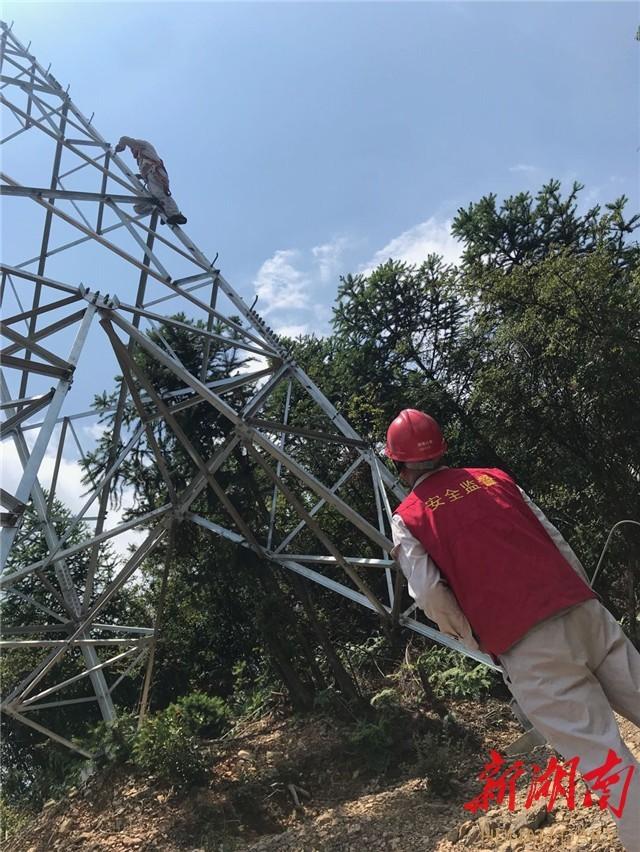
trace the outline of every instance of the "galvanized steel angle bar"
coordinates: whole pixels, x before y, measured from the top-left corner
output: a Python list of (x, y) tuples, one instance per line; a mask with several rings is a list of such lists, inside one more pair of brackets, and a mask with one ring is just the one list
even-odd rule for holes
[(21, 335), (0, 320), (0, 333), (15, 342), (0, 351), (0, 358), (4, 358), (14, 352), (24, 349), (39, 356), (52, 365), (56, 365), (65, 370), (73, 369), (71, 364), (40, 345), (36, 341), (55, 333), (82, 319), (86, 309), (83, 309), (44, 328), (33, 332), (27, 336)]
[(392, 547), (392, 543), (347, 503), (339, 497), (286, 453), (279, 449), (255, 430), (251, 430), (249, 434), (254, 443), (261, 447), (276, 460), (280, 459), (285, 467), (320, 497), (324, 497), (326, 502), (333, 506), (341, 514), (370, 539), (388, 552)]
[[(32, 125), (40, 130), (53, 139), (62, 144), (65, 148), (96, 169), (101, 172), (107, 171), (108, 177), (127, 189), (131, 190), (131, 185), (124, 180), (117, 174), (99, 165), (96, 159), (90, 157), (80, 150), (69, 144), (65, 138), (62, 132), (57, 129), (52, 130), (44, 126), (42, 122), (31, 118)], [(0, 102), (9, 108), (13, 112), (21, 117), (25, 120), (27, 118), (26, 113), (14, 105), (0, 94)], [(61, 108), (54, 111), (51, 115), (61, 112)], [(21, 185), (10, 181), (6, 181), (14, 185)], [(7, 180), (6, 175), (2, 178)], [(142, 190), (139, 194), (143, 195)]]
[(17, 77), (13, 77), (2, 74), (0, 77), (0, 83), (4, 84), (1, 88), (3, 89), (7, 86), (14, 85), (20, 88), (28, 94), (31, 91), (38, 91), (43, 92), (46, 94), (58, 94), (52, 87), (36, 83), (32, 81), (28, 82), (23, 81)]
[[(27, 460), (23, 469), (23, 474), (15, 494), (17, 499), (26, 503), (36, 480), (38, 471), (42, 463), (56, 421), (71, 383), (67, 379), (61, 378), (57, 386), (46, 416), (43, 426), (39, 432), (31, 452), (27, 454)], [(88, 306), (75, 338), (68, 361), (71, 366), (75, 367), (85, 342), (95, 311), (94, 307)], [(3, 545), (10, 547), (15, 535), (15, 529), (0, 532)], [(0, 376), (0, 398), (6, 400), (10, 397), (4, 376)], [(4, 566), (9, 551), (2, 553), (2, 566)], [(23, 439), (21, 435), (14, 432), (14, 440)]]
[(272, 351), (262, 347), (252, 346), (234, 338), (229, 338), (224, 336), (172, 318), (143, 309), (132, 306), (119, 302), (117, 309), (130, 313), (164, 324), (183, 329), (195, 335), (203, 338), (207, 341), (216, 341), (224, 344), (229, 348), (238, 348), (266, 357), (279, 357)]
[[(49, 242), (51, 227), (53, 219), (51, 211), (53, 207), (46, 213), (40, 249), (41, 257), (38, 266), (38, 274), (44, 275), (46, 260), (42, 255), (46, 253)], [(56, 187), (62, 153), (62, 146), (59, 139), (56, 145), (51, 173), (50, 186)], [(60, 119), (60, 132), (63, 133), (66, 126), (68, 108), (66, 103), (63, 102)], [(37, 308), (40, 303), (42, 288), (41, 284), (37, 283), (34, 292), (32, 307)], [(21, 397), (25, 395), (29, 377), (28, 372), (24, 371), (22, 376), (19, 393)], [(29, 329), (28, 333), (30, 337), (35, 333), (37, 317), (33, 315), (28, 322)], [(28, 349), (26, 355), (28, 360), (32, 355)]]
[[(87, 293), (86, 288), (81, 286), (72, 286), (46, 277), (41, 274), (31, 272), (19, 267), (12, 266), (5, 264), (0, 264), (0, 270), (11, 278), (13, 276), (50, 288), (71, 294), (79, 298), (85, 297)], [(39, 311), (39, 306), (35, 306), (29, 313), (37, 315)], [(19, 298), (16, 293), (17, 301)]]
[(63, 308), (78, 301), (81, 295), (74, 295), (45, 305), (41, 305), (36, 308), (8, 317), (3, 320), (5, 326), (9, 326), (16, 322), (28, 320), (33, 315), (41, 316), (45, 313)]
[[(48, 249), (44, 255), (46, 259), (69, 249), (90, 241), (93, 236), (84, 236), (75, 240), (59, 245), (52, 249)], [(16, 270), (21, 270), (39, 261), (43, 255), (40, 254), (22, 262), (15, 267)], [(106, 228), (103, 228), (97, 233), (101, 236), (123, 228), (123, 224), (119, 221)], [(131, 219), (135, 224), (139, 224), (137, 220)]]
[[(120, 465), (119, 459), (118, 446), (120, 442), (128, 388), (124, 380), (120, 387), (111, 434), (111, 439), (107, 464)], [(139, 275), (138, 286), (136, 296), (136, 304), (142, 303), (144, 299), (148, 277), (148, 270), (150, 259), (149, 253), (153, 247), (156, 236), (157, 215), (154, 211), (151, 217), (151, 221), (144, 250), (142, 265)], [(94, 580), (98, 562), (99, 548), (96, 543), (91, 549), (82, 606), (86, 612), (93, 593)], [(109, 499), (109, 483), (105, 482), (100, 494), (98, 513), (94, 534), (96, 537), (102, 533), (106, 519)], [(129, 351), (133, 350), (134, 341), (130, 338), (128, 346)], [(140, 319), (137, 315), (134, 319), (134, 326), (138, 326)], [(143, 420), (142, 425), (146, 431), (147, 425)]]
[(155, 438), (152, 428), (149, 423), (150, 417), (143, 404), (135, 384), (131, 369), (133, 362), (129, 353), (106, 320), (102, 320), (101, 323), (110, 340), (137, 412), (144, 427), (147, 440), (156, 460), (157, 465), (167, 489), (170, 500), (174, 505), (177, 501), (177, 495), (168, 469), (161, 450)]
[[(27, 595), (14, 588), (9, 588), (6, 593), (17, 597), (37, 609), (54, 618), (61, 623), (68, 623), (68, 618), (60, 616), (60, 615), (45, 605), (38, 601), (30, 595)], [(0, 647), (3, 647), (3, 643), (0, 640)]]
[(261, 410), (277, 386), (290, 375), (289, 365), (285, 362), (275, 371), (271, 377), (262, 387), (257, 390), (255, 394), (246, 404), (240, 412), (241, 417), (246, 419)]
[[(276, 368), (266, 368), (255, 373), (246, 372), (234, 377), (220, 380), (216, 380), (206, 383), (207, 387), (219, 393), (225, 393), (239, 388), (257, 381), (273, 374)], [(173, 413), (186, 409), (195, 405), (207, 401), (195, 394), (193, 394), (187, 399), (181, 402), (176, 403), (170, 408)], [(168, 394), (163, 394), (162, 397), (165, 401), (173, 396), (183, 395), (185, 391), (175, 391)]]
[[(151, 247), (142, 238), (131, 223), (131, 219), (119, 209), (113, 198), (106, 196), (103, 201), (118, 217), (127, 231), (143, 250), (145, 260), (144, 263), (146, 267), (151, 260), (159, 272), (166, 280), (171, 277), (167, 270), (153, 252)], [(131, 199), (139, 203), (140, 199)], [(149, 199), (150, 201), (156, 199)]]
[[(336, 493), (360, 465), (364, 460), (364, 456), (359, 455), (349, 467), (330, 488), (332, 493)], [(300, 522), (296, 528), (286, 536), (286, 537), (278, 546), (274, 552), (278, 553), (282, 552), (305, 526), (305, 522)], [(308, 511), (313, 518), (322, 508), (326, 503), (326, 499), (322, 498)]]
[[(200, 455), (174, 416), (139, 367), (133, 361), (129, 361), (129, 367), (132, 373), (162, 414), (165, 420), (196, 466), (205, 478), (227, 512), (257, 553), (261, 554), (262, 550), (250, 529), (238, 511), (213, 476), (207, 469), (205, 461)], [(147, 340), (151, 347), (150, 351), (154, 351), (161, 362), (170, 365), (174, 373), (178, 367), (178, 375), (186, 379), (188, 384), (193, 386), (190, 375), (186, 370), (178, 365), (158, 347), (138, 332), (133, 326), (129, 326), (130, 332), (139, 342)], [(209, 394), (213, 395), (199, 380), (193, 379), (197, 384)], [(109, 321), (106, 317), (101, 322), (106, 331)], [(118, 319), (115, 315), (111, 318), (120, 326)], [(224, 408), (231, 410), (228, 405), (224, 402)]]
[[(89, 495), (78, 513), (74, 515), (64, 533), (59, 541), (58, 547), (61, 548), (71, 535), (81, 521), (83, 520), (86, 513), (102, 489), (104, 489), (118, 470), (126, 457), (140, 438), (143, 430), (142, 426), (135, 430), (126, 445), (122, 448), (117, 456), (102, 477), (94, 486), (93, 490)], [(72, 424), (70, 424), (74, 437), (80, 449), (81, 455), (83, 455), (82, 449)], [(49, 556), (49, 562), (56, 558), (55, 552)]]
[(252, 417), (247, 419), (249, 425), (254, 426), (260, 430), (280, 434), (295, 435), (323, 442), (337, 444), (347, 447), (359, 447), (364, 449), (368, 446), (366, 442), (360, 439), (348, 438), (346, 436), (317, 431), (303, 428), (262, 418)]
[[(169, 503), (122, 523), (108, 530), (103, 531), (91, 538), (65, 549), (55, 550), (48, 556), (38, 561), (4, 574), (0, 577), (0, 590), (8, 588), (29, 574), (47, 567), (56, 561), (65, 559), (90, 547), (94, 546), (142, 524), (146, 523), (165, 514), (170, 511), (172, 507)], [(69, 533), (68, 527), (65, 536)]]
[(131, 674), (131, 673), (142, 661), (149, 651), (149, 646), (147, 645), (138, 654), (124, 671), (109, 688), (109, 693), (112, 694), (122, 681)]
[(96, 484), (93, 472), (89, 470), (87, 463), (87, 459), (78, 435), (72, 422), (67, 417), (63, 422), (63, 429), (66, 424), (70, 430), (79, 453), (80, 458), (84, 467), (84, 472), (89, 479), (93, 488), (96, 489)]
[[(80, 208), (75, 199), (71, 198), (67, 199), (62, 200), (68, 200), (75, 211), (84, 224), (87, 228), (92, 229), (92, 226), (88, 219)], [(58, 182), (62, 187), (61, 181), (59, 177)]]
[[(145, 269), (144, 265), (131, 255), (113, 243), (108, 241), (73, 218), (36, 195), (32, 193), (31, 198), (47, 210), (82, 232), (131, 264), (139, 269)], [(168, 284), (169, 282), (159, 274), (149, 269), (149, 274), (162, 283)], [(0, 173), (0, 177), (13, 185), (19, 185), (10, 178), (5, 173)]]
[(385, 620), (388, 616), (384, 608), (367, 584), (358, 573), (344, 558), (332, 541), (285, 483), (255, 449), (250, 443), (246, 442), (245, 445), (248, 453), (267, 475), (283, 494), (299, 516), (310, 530), (335, 559), (340, 566), (371, 603), (380, 616)]
[(137, 634), (151, 635), (153, 632), (153, 628), (127, 625), (118, 625), (96, 622), (92, 623), (92, 629), (111, 632), (127, 632)]
[[(272, 501), (267, 542), (267, 548), (271, 550), (273, 541), (273, 537), (275, 530), (275, 524), (277, 504), (277, 497), (278, 489), (274, 483), (272, 495)], [(288, 424), (291, 400), (292, 392), (292, 383), (289, 379), (287, 386), (284, 405), (283, 421), (285, 426)], [(284, 431), (280, 434), (280, 449), (284, 450), (286, 442), (286, 435)], [(280, 477), (282, 465), (280, 461), (276, 466), (276, 474)]]
[[(101, 233), (104, 210), (104, 203), (102, 200), (99, 204), (95, 230), (99, 234)], [(107, 171), (104, 171), (102, 176), (101, 191), (101, 195), (104, 196), (107, 186)], [(108, 170), (110, 161), (111, 153), (110, 149), (106, 152), (104, 164), (105, 169)]]
[[(100, 638), (82, 639), (73, 640), (70, 647), (78, 647), (84, 645), (89, 645), (97, 647), (106, 647), (127, 645), (134, 647), (150, 641), (151, 637), (133, 639), (135, 638), (123, 637), (125, 638), (107, 639)], [(68, 643), (63, 639), (48, 639), (44, 640), (38, 639), (36, 640), (0, 640), (0, 649), (24, 647), (25, 648), (42, 648), (57, 647)], [(86, 676), (86, 672), (81, 675)]]
[(69, 375), (70, 371), (67, 369), (56, 367), (39, 362), (13, 356), (5, 355), (2, 357), (3, 366), (9, 368), (19, 370), (25, 375), (31, 372), (60, 379), (66, 379)]
[(42, 710), (55, 708), (65, 706), (89, 703), (93, 703), (97, 701), (97, 696), (86, 696), (88, 697), (75, 698), (63, 700), (41, 703), (43, 704), (25, 706), (21, 705), (16, 709), (24, 713), (29, 712), (37, 712)]
[(55, 392), (55, 388), (52, 388), (49, 392), (25, 406), (21, 406), (20, 411), (0, 423), (0, 438), (4, 437), (20, 425), (23, 421), (28, 419), (47, 405), (49, 404)]
[[(206, 339), (202, 355), (202, 360), (200, 374), (201, 381), (206, 382), (211, 344), (211, 340)], [(218, 289), (217, 274), (213, 276), (211, 288), (211, 292), (209, 300), (209, 307), (211, 311), (215, 310), (217, 299)], [(209, 312), (207, 319), (207, 324), (206, 328), (207, 332), (211, 333), (213, 329), (213, 315)]]
[(111, 318), (123, 330), (135, 337), (137, 341), (161, 362), (209, 401), (236, 426), (236, 430), (245, 440), (249, 438), (264, 449), (277, 460), (281, 460), (284, 466), (306, 485), (322, 497), (370, 538), (389, 551), (392, 546), (391, 542), (356, 512), (346, 503), (339, 498), (288, 455), (280, 450), (257, 430), (245, 424), (234, 409), (207, 388), (204, 384), (184, 370), (159, 347), (115, 314)]
[(20, 713), (12, 709), (7, 708), (3, 711), (23, 724), (32, 728), (57, 742), (89, 759), (93, 757), (92, 753), (60, 735), (48, 728), (40, 724)]
[[(179, 504), (175, 508), (175, 513), (178, 518), (186, 512), (191, 505), (206, 487), (208, 480), (203, 472), (199, 472), (179, 496)], [(240, 442), (239, 436), (231, 433), (224, 441), (211, 458), (206, 464), (207, 472), (213, 474), (224, 464), (232, 452)]]
[[(101, 670), (108, 666), (137, 652), (138, 646), (141, 642), (150, 642), (150, 637), (139, 640), (131, 640), (136, 642), (135, 646), (93, 666), (50, 687), (20, 702), (19, 709), (32, 705), (43, 698), (47, 697), (84, 678), (89, 676), (93, 673)], [(74, 643), (69, 640), (63, 640), (62, 645), (64, 646), (61, 650), (67, 650), (74, 647)]]
[[(166, 529), (166, 524), (162, 520), (149, 532), (145, 540), (108, 585), (94, 603), (90, 610), (84, 615), (74, 631), (65, 642), (64, 647), (53, 650), (51, 656), (43, 667), (20, 694), (20, 699), (24, 698), (32, 691), (64, 653), (74, 640), (83, 634), (90, 627), (96, 616), (106, 605), (117, 591), (127, 582), (142, 562), (155, 548), (163, 536)], [(91, 649), (87, 649), (83, 652), (87, 652)]]
[[(8, 103), (7, 103), (13, 115), (20, 124), (20, 129), (14, 131), (0, 140), (0, 146), (10, 141), (29, 130), (32, 125), (27, 125), (20, 121), (20, 117), (15, 112)], [(51, 110), (48, 114), (48, 117), (59, 114), (59, 108)]]
[(68, 632), (72, 622), (67, 622), (64, 624), (35, 624), (15, 626), (7, 626), (3, 625), (2, 632), (3, 636), (14, 636), (47, 633)]
[(22, 513), (26, 508), (26, 503), (19, 500), (13, 495), (2, 488), (0, 488), (0, 505), (1, 505), (15, 513)]

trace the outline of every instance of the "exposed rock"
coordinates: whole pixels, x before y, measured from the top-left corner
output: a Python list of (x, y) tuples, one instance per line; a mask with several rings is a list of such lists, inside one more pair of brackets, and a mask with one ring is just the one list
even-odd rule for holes
[(464, 838), (465, 845), (469, 845), (479, 840), (481, 836), (480, 830), (477, 824), (474, 824), (469, 830)]
[(496, 820), (486, 816), (484, 816), (479, 818), (476, 824), (482, 838), (485, 839), (494, 836), (498, 827)]
[(524, 810), (516, 816), (512, 823), (511, 828), (514, 834), (527, 829), (533, 832), (540, 828), (546, 821), (548, 817), (548, 812), (545, 804), (538, 807)]
[(61, 835), (68, 833), (71, 828), (72, 824), (71, 818), (67, 817), (62, 820), (58, 827), (58, 833)]

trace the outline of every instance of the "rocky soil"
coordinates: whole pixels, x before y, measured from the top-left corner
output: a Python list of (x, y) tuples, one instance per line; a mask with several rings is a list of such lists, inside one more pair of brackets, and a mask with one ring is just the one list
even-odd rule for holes
[[(521, 732), (503, 703), (493, 700), (481, 703), (455, 701), (454, 712), (462, 724), (477, 735), (479, 750), (455, 755), (448, 789), (437, 794), (414, 754), (404, 754), (382, 772), (377, 772), (346, 748), (343, 727), (331, 719), (261, 719), (224, 744), (210, 744), (212, 767), (210, 785), (184, 794), (114, 770), (100, 774), (59, 802), (48, 802), (41, 814), (18, 836), (4, 845), (5, 852), (53, 852), (57, 850), (91, 852), (152, 852), (241, 852), (384, 852), (395, 850), (406, 852), (442, 852), (496, 850), (503, 852), (622, 852), (607, 812), (594, 807), (569, 810), (562, 801), (548, 813), (544, 804), (524, 809), (525, 783), (512, 813), (506, 805), (473, 815), (462, 807), (482, 790), (477, 777), (492, 748), (502, 752)], [(621, 720), (624, 737), (640, 757), (640, 730)], [(542, 747), (523, 759), (544, 765), (552, 752)]]

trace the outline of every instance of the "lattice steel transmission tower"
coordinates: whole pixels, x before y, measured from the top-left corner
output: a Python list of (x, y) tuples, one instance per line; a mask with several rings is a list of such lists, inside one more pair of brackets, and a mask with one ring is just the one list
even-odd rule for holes
[[(114, 719), (114, 692), (124, 679), (141, 668), (155, 641), (154, 627), (106, 623), (100, 616), (168, 534), (174, 520), (190, 522), (374, 611), (384, 622), (400, 624), (492, 666), (485, 654), (474, 654), (418, 619), (413, 608), (401, 609), (402, 579), (389, 556), (390, 499), (403, 493), (395, 477), (291, 357), (279, 339), (247, 305), (211, 261), (178, 226), (158, 228), (159, 210), (148, 217), (135, 215), (133, 204), (150, 199), (137, 176), (71, 100), (68, 93), (3, 23), (0, 46), (0, 90), (4, 119), (2, 193), (5, 222), (14, 235), (3, 245), (1, 423), (2, 441), (13, 442), (22, 468), (16, 488), (2, 490), (2, 595), (21, 606), (25, 623), (4, 624), (3, 652), (16, 649), (32, 655), (32, 666), (19, 683), (7, 684), (2, 711), (69, 747), (87, 753), (54, 730), (57, 709), (71, 703), (97, 703), (104, 720)], [(114, 408), (109, 463), (70, 520), (54, 515), (62, 470), (85, 455), (83, 426), (99, 416), (73, 397), (73, 376), (90, 376), (93, 363), (109, 358), (122, 379)], [(141, 516), (110, 526), (109, 493), (115, 476), (143, 440), (165, 485), (167, 502)], [(243, 515), (218, 481), (228, 465), (236, 464), (240, 453), (245, 466), (270, 483), (268, 524)], [(204, 455), (182, 430), (179, 413), (195, 406), (209, 407), (225, 425), (225, 435)], [(192, 462), (191, 480), (180, 489), (151, 427), (161, 420)], [(100, 569), (101, 546), (136, 528), (145, 530), (145, 538), (106, 579)], [(229, 377), (211, 380), (208, 368), (212, 347), (254, 359)], [(180, 329), (198, 343), (199, 367), (187, 369), (168, 341), (170, 329)], [(140, 353), (174, 377), (177, 389), (162, 391), (141, 364)], [(326, 520), (337, 513), (352, 526), (349, 549), (329, 536)], [(229, 520), (223, 525), (195, 506), (206, 490)], [(23, 559), (34, 531), (44, 535), (48, 552), (34, 562)], [(349, 493), (367, 494), (373, 513), (369, 520), (352, 507)], [(313, 428), (301, 428), (294, 416), (298, 405), (309, 411)], [(78, 672), (60, 679), (61, 662), (73, 659)], [(69, 566), (82, 554), (83, 577)], [(22, 524), (26, 510), (35, 514), (35, 526)], [(301, 552), (313, 537), (320, 553)], [(174, 318), (179, 310), (199, 326)], [(313, 469), (312, 457), (332, 459)], [(283, 400), (279, 415), (274, 415), (274, 400)], [(134, 406), (137, 420), (124, 416)], [(330, 469), (327, 482), (319, 471)], [(42, 484), (46, 467), (48, 490)]]

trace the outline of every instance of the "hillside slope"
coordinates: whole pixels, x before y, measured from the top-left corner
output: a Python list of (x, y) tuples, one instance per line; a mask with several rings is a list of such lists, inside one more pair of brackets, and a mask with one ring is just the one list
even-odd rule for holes
[[(475, 735), (479, 748), (455, 753), (453, 765), (439, 767), (434, 754), (417, 756), (415, 748), (400, 746), (386, 768), (371, 766), (371, 760), (349, 747), (344, 724), (327, 717), (285, 718), (268, 717), (252, 723), (228, 741), (207, 744), (211, 760), (211, 779), (209, 785), (183, 794), (121, 770), (107, 769), (60, 802), (50, 802), (25, 831), (5, 845), (6, 852), (49, 852), (55, 850), (97, 852), (200, 850), (204, 852), (351, 852), (388, 850), (450, 852), (457, 850), (498, 850), (506, 852), (555, 852), (558, 848), (596, 852), (618, 852), (620, 848), (608, 815), (594, 808), (569, 811), (562, 802), (548, 815), (543, 807), (522, 808), (525, 790), (519, 788), (519, 807), (511, 814), (506, 805), (472, 817), (462, 806), (482, 789), (477, 777), (492, 748), (501, 750), (520, 733), (505, 704), (494, 699), (486, 702), (456, 701), (451, 704), (460, 723)], [(625, 736), (640, 756), (640, 730), (622, 720)], [(545, 763), (551, 752), (540, 748), (526, 760)]]

